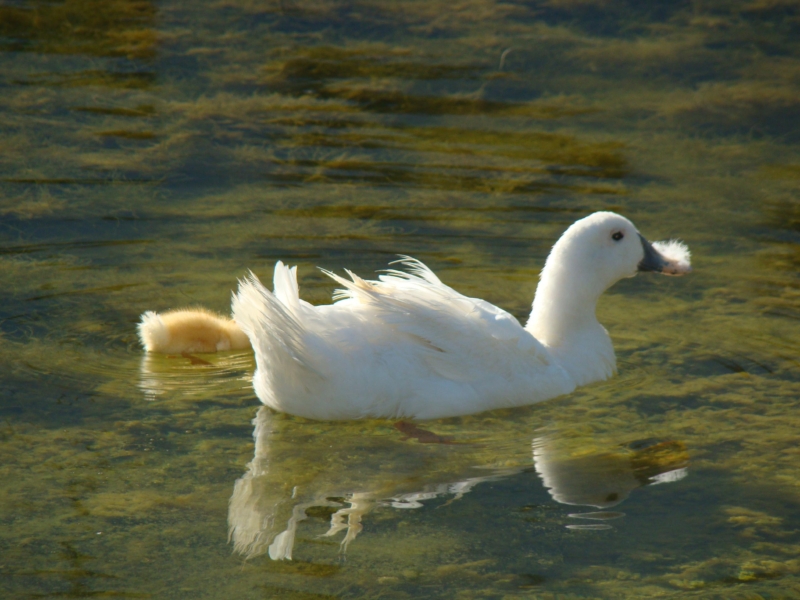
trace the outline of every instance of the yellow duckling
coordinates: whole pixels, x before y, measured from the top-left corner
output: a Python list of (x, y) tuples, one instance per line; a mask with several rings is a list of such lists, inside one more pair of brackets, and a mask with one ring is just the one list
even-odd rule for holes
[(210, 353), (227, 350), (239, 350), (252, 348), (247, 336), (233, 320), (201, 308), (168, 311), (161, 314), (150, 311), (144, 313), (138, 326), (138, 333), (142, 344), (147, 351), (168, 354), (195, 353)]

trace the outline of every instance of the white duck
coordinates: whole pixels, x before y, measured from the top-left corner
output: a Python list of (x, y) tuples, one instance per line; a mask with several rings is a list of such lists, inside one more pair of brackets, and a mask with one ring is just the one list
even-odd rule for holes
[[(483, 300), (465, 297), (443, 283), (423, 263), (409, 257), (401, 261), (409, 272), (392, 270), (369, 282), (348, 271), (352, 281), (324, 271), (342, 286), (332, 305), (314, 306), (300, 299), (295, 268), (277, 262), (272, 293), (253, 275), (241, 281), (232, 303), (233, 318), (252, 344), (258, 366), (252, 381), (259, 400), (273, 409), (313, 419), (403, 418), (434, 419), (534, 403), (572, 392), (578, 386), (609, 378), (617, 369), (609, 333), (596, 321), (595, 310), (600, 295), (618, 280), (646, 270), (677, 276), (691, 271), (688, 248), (677, 241), (648, 243), (629, 220), (610, 212), (597, 212), (571, 225), (553, 247), (541, 275), (529, 321), (524, 328), (512, 315)], [(148, 344), (148, 329), (159, 324), (158, 314), (145, 312), (139, 333), (148, 351), (159, 351), (160, 347)], [(191, 331), (175, 333), (191, 339)], [(181, 351), (171, 346), (169, 352)]]

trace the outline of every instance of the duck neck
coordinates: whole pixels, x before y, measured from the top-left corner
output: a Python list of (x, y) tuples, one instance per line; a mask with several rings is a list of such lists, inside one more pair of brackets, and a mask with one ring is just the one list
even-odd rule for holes
[(610, 377), (616, 370), (613, 346), (606, 330), (596, 319), (596, 306), (602, 291), (595, 293), (590, 281), (578, 274), (557, 268), (552, 263), (546, 265), (538, 285), (529, 320), (525, 328), (537, 339), (546, 346), (557, 361), (572, 377), (578, 386)]

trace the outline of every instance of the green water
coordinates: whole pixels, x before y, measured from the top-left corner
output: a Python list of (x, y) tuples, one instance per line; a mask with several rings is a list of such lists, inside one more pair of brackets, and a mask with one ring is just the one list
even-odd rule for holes
[[(405, 1), (366, 3), (326, 0), (151, 2), (144, 0), (17, 1), (0, 5), (0, 504), (0, 593), (3, 597), (260, 598), (782, 598), (800, 595), (800, 142), (800, 10), (793, 0), (626, 3), (620, 0), (555, 0), (530, 3)], [(370, 274), (400, 254), (415, 255), (461, 292), (486, 299), (525, 319), (548, 247), (573, 220), (601, 208), (627, 215), (650, 240), (681, 237), (693, 251), (694, 273), (685, 278), (639, 277), (619, 283), (602, 299), (598, 313), (616, 343), (619, 376), (537, 406), (420, 424), (451, 443), (419, 443), (384, 421), (317, 423), (260, 410), (248, 380), (254, 365), (248, 353), (203, 356), (207, 364), (180, 357), (144, 357), (134, 332), (140, 313), (197, 304), (226, 313), (236, 280), (251, 269), (267, 281), (278, 258), (299, 265), (301, 295), (312, 303), (327, 303), (334, 287), (315, 267)]]

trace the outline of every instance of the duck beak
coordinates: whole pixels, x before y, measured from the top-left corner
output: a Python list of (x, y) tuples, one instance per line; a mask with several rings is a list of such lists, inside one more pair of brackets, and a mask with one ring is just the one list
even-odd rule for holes
[(648, 271), (677, 276), (691, 272), (688, 248), (679, 242), (656, 242), (656, 247), (639, 234), (645, 257), (638, 263), (638, 271)]

